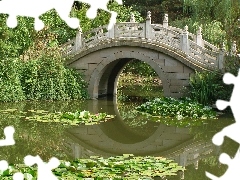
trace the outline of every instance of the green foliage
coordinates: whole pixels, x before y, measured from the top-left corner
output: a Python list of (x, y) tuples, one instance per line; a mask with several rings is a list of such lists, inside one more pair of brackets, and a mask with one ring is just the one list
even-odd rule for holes
[(225, 72), (229, 72), (235, 75), (236, 77), (238, 74), (238, 73), (240, 65), (240, 58), (239, 56), (227, 55), (224, 58), (224, 62)]
[(55, 40), (56, 36), (52, 33), (48, 33), (48, 28), (46, 28), (38, 33), (35, 40), (30, 48), (23, 55), (23, 59), (28, 59), (21, 62), (21, 82), (26, 99), (33, 100), (57, 100), (78, 99), (82, 99), (87, 97), (86, 86), (86, 82), (82, 79), (82, 75), (71, 69), (66, 68), (64, 65), (65, 60), (62, 56), (60, 47), (59, 49)]
[(3, 102), (12, 101), (20, 101), (25, 99), (25, 98), (21, 84), (20, 80), (19, 67), (19, 61), (18, 63), (17, 59), (6, 59), (0, 61), (0, 101), (5, 101)]
[(202, 104), (206, 105), (210, 105), (215, 104), (216, 100), (220, 97), (224, 99), (229, 99), (231, 92), (230, 93), (231, 88), (230, 85), (227, 89), (226, 87), (223, 83), (222, 76), (222, 74), (216, 71), (210, 72), (205, 71), (203, 72), (195, 72), (195, 75), (191, 76), (190, 79), (190, 85), (188, 89), (189, 93), (188, 96), (194, 100)]
[[(204, 24), (214, 23), (215, 25), (213, 26), (217, 26), (215, 22), (219, 22), (220, 25), (221, 23), (221, 28), (223, 32), (226, 32), (225, 38), (227, 39), (223, 40), (228, 42), (228, 46), (230, 45), (231, 41), (236, 40), (238, 44), (240, 47), (240, 43), (239, 28), (238, 29), (239, 24), (238, 20), (240, 12), (240, 1), (236, 0), (193, 0), (195, 1), (189, 0), (184, 0), (184, 12), (188, 14), (190, 14), (190, 18), (195, 22), (198, 22), (204, 26)], [(218, 33), (216, 31), (212, 31), (212, 36), (214, 36), (214, 33)], [(215, 28), (210, 28), (209, 31), (211, 31), (211, 29), (216, 30)], [(208, 28), (210, 27), (205, 27)], [(211, 35), (210, 33), (209, 36)]]
[(0, 14), (0, 25), (1, 23), (0, 32), (0, 59), (3, 59), (9, 57), (18, 57), (26, 50), (32, 45), (33, 40), (36, 33), (34, 29), (33, 28), (33, 19), (29, 18), (18, 17), (18, 22), (19, 22), (17, 27), (13, 29), (8, 28), (6, 25), (6, 21), (8, 16), (4, 14)]
[(34, 100), (61, 100), (74, 99), (78, 99), (87, 98), (86, 85), (80, 74), (71, 69), (65, 68), (64, 64), (60, 60), (53, 57), (45, 54), (41, 54), (38, 58), (34, 60), (30, 60), (26, 62), (22, 62), (21, 81), (23, 89), (27, 99)]
[(184, 28), (184, 26), (188, 25), (188, 31), (194, 34), (196, 34), (197, 31), (199, 27), (202, 27), (202, 31), (203, 39), (219, 47), (221, 47), (222, 43), (225, 42), (226, 44), (226, 31), (223, 30), (223, 26), (221, 22), (216, 20), (211, 21), (207, 21), (207, 20), (203, 22), (194, 20), (195, 19), (189, 18), (185, 18), (177, 20), (171, 22), (170, 20), (170, 25), (175, 27)]
[[(84, 178), (103, 179), (148, 179), (152, 177), (160, 176), (162, 178), (170, 176), (177, 175), (177, 172), (186, 170), (184, 168), (171, 160), (165, 158), (159, 157), (149, 156), (143, 157), (139, 156), (135, 156), (131, 154), (124, 154), (121, 156), (112, 157), (105, 159), (103, 157), (95, 156), (91, 156), (90, 159), (77, 159), (71, 162), (67, 161), (62, 161), (58, 168), (53, 169), (53, 173), (60, 179), (80, 179)], [(8, 170), (1, 172), (0, 177), (6, 179), (11, 179), (13, 174), (20, 171), (24, 173), (25, 177), (27, 176), (31, 179), (32, 178), (36, 178), (37, 174), (37, 167), (28, 167), (24, 165), (20, 164), (14, 164), (9, 167)]]
[(56, 49), (52, 48), (48, 48), (42, 51), (39, 51), (31, 57), (32, 59), (25, 62), (19, 59), (10, 59), (2, 60), (0, 66), (1, 71), (0, 76), (1, 93), (0, 94), (0, 101), (20, 101), (25, 99), (32, 100), (56, 100), (79, 99), (87, 98), (86, 84), (84, 80), (82, 79), (82, 75), (71, 69), (66, 68), (64, 65), (63, 59), (60, 54)]
[(216, 117), (216, 113), (212, 110), (212, 108), (208, 106), (205, 106), (196, 102), (195, 102), (189, 98), (176, 99), (169, 97), (163, 97), (161, 98), (157, 98), (148, 102), (145, 103), (137, 107), (136, 106), (136, 110), (146, 113), (147, 113), (153, 116), (164, 117), (164, 118), (169, 117), (173, 117), (178, 119), (189, 118), (194, 118), (194, 119), (198, 118), (205, 119), (210, 118), (214, 118)]
[(156, 72), (155, 72), (151, 66), (144, 62), (136, 59), (133, 60), (125, 66), (124, 70), (121, 72), (125, 73), (129, 72), (133, 74), (136, 74), (144, 76), (157, 76)]

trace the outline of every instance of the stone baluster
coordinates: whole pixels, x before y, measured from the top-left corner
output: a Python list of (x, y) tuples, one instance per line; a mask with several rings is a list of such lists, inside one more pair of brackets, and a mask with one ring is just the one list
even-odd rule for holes
[[(135, 23), (136, 22), (135, 17), (135, 16), (132, 12), (131, 14), (130, 21), (131, 23)], [(131, 26), (131, 28), (129, 29), (133, 30), (137, 30), (138, 29), (137, 26)]]
[(204, 47), (204, 42), (202, 38), (202, 29), (200, 26), (197, 32), (196, 39), (196, 44), (202, 47)]
[(136, 16), (132, 13), (131, 12), (130, 22), (136, 22), (135, 17)]
[(168, 14), (164, 14), (163, 23), (163, 27), (166, 28), (168, 27)]
[(115, 25), (116, 27), (115, 23), (112, 28), (108, 30), (108, 38), (112, 38), (112, 40), (115, 36)]
[(82, 36), (82, 28), (79, 26), (78, 30), (76, 34), (75, 45), (74, 46), (74, 50), (75, 52), (79, 50), (83, 45), (83, 43), (82, 39), (83, 41)]
[(147, 13), (147, 16), (145, 24), (145, 32), (146, 30), (145, 38), (147, 39), (151, 39), (151, 28), (152, 30), (151, 25), (151, 13), (149, 10)]
[(188, 54), (189, 50), (189, 46), (188, 33), (188, 27), (187, 24), (184, 28), (184, 29), (181, 35), (181, 41), (180, 46), (181, 44), (182, 51)]
[(232, 42), (231, 51), (231, 55), (236, 55), (237, 52), (237, 48), (236, 41), (234, 41)]
[(226, 51), (225, 46), (225, 44), (223, 43), (221, 48), (220, 49), (217, 59), (218, 59), (218, 68), (221, 70), (225, 69), (224, 68), (223, 64), (224, 66), (224, 56)]

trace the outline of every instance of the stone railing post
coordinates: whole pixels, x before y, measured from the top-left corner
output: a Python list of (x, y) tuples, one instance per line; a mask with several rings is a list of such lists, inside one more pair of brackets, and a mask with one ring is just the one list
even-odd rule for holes
[(164, 14), (163, 23), (163, 27), (166, 28), (168, 27), (168, 14)]
[[(135, 23), (136, 22), (135, 17), (136, 16), (132, 13), (131, 12), (130, 23)], [(138, 30), (138, 27), (137, 26), (133, 26), (132, 25), (131, 30)]]
[(111, 29), (108, 30), (108, 38), (109, 38), (113, 39), (115, 36), (115, 24), (114, 24)]
[(135, 17), (136, 16), (132, 13), (131, 12), (130, 22), (136, 22)]
[(77, 30), (75, 42), (74, 46), (74, 50), (75, 52), (79, 50), (83, 45), (82, 41), (83, 43), (82, 38), (82, 28), (79, 26), (78, 30)]
[(200, 26), (197, 32), (196, 39), (196, 44), (202, 47), (204, 47), (204, 43), (202, 37), (202, 29)]
[(145, 38), (147, 39), (151, 39), (151, 13), (149, 10), (147, 13), (147, 16), (145, 24), (145, 32), (146, 30)]
[(231, 46), (231, 50), (230, 54), (232, 55), (236, 55), (237, 51), (237, 48), (236, 41), (233, 41)]
[(218, 68), (219, 70), (223, 70), (224, 68), (224, 61), (225, 49), (225, 45), (224, 42), (220, 50), (217, 58), (218, 60)]
[(181, 35), (181, 43), (180, 43), (182, 51), (188, 54), (189, 50), (189, 46), (188, 33), (188, 28), (187, 24), (184, 28), (184, 29)]

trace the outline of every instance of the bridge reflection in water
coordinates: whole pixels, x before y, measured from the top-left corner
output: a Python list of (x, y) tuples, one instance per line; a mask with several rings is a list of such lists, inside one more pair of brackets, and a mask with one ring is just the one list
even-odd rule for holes
[[(108, 100), (96, 100), (94, 101), (89, 101), (93, 104), (88, 104), (89, 110), (95, 113), (102, 112), (106, 112), (109, 114), (115, 114), (116, 116), (114, 120), (96, 125), (87, 126), (83, 125), (69, 129), (66, 133), (65, 143), (69, 150), (67, 154), (74, 158), (88, 158), (95, 155), (107, 157), (125, 154), (131, 154), (145, 156), (160, 156), (175, 160), (180, 165), (185, 167), (191, 164), (194, 164), (195, 168), (198, 169), (198, 161), (203, 158), (209, 157), (218, 154), (218, 150), (216, 146), (213, 145), (211, 141), (194, 140), (194, 136), (190, 133), (189, 128), (180, 128), (152, 122), (148, 123), (145, 128), (138, 131), (134, 130), (125, 123), (119, 112), (116, 101)], [(148, 130), (146, 133), (143, 129)]]

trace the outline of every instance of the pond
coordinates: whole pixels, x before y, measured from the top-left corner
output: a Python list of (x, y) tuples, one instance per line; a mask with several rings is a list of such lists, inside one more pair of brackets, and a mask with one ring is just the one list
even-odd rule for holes
[[(206, 121), (200, 126), (188, 125), (188, 127), (181, 127), (154, 122), (139, 115), (132, 109), (140, 103), (134, 102), (122, 103), (110, 98), (103, 98), (97, 100), (53, 102), (42, 102), (0, 103), (0, 109), (12, 109), (16, 108), (20, 111), (29, 112), (24, 116), (31, 116), (30, 110), (45, 110), (51, 112), (57, 112), (81, 110), (87, 110), (93, 113), (106, 112), (116, 116), (113, 120), (95, 125), (82, 125), (76, 126), (64, 125), (56, 123), (45, 123), (30, 121), (20, 116), (16, 116), (15, 112), (8, 114), (0, 114), (0, 130), (9, 125), (15, 126), (15, 133), (14, 137), (16, 142), (14, 146), (1, 147), (0, 159), (6, 159), (10, 163), (23, 163), (23, 158), (27, 155), (39, 155), (44, 161), (48, 161), (50, 157), (54, 156), (63, 160), (72, 160), (76, 158), (87, 158), (94, 155), (106, 157), (115, 156), (125, 154), (131, 154), (145, 156), (151, 155), (154, 156), (160, 156), (172, 159), (187, 169), (184, 173), (173, 176), (167, 179), (178, 179), (183, 178), (188, 180), (195, 179), (207, 179), (205, 175), (205, 170), (217, 176), (223, 175), (226, 170), (227, 166), (221, 164), (218, 160), (219, 155), (224, 152), (232, 156), (237, 152), (238, 144), (231, 140), (226, 138), (223, 145), (220, 148), (211, 143), (212, 136), (226, 126), (234, 122), (234, 117), (223, 115), (216, 120)], [(5, 138), (2, 130), (0, 138)]]

